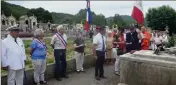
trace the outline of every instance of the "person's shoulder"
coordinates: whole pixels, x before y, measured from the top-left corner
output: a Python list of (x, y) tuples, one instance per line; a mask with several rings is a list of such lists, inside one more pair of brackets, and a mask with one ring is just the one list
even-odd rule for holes
[(5, 44), (9, 42), (10, 42), (10, 38), (7, 37), (1, 41)]
[(22, 39), (18, 37), (17, 39), (21, 42), (23, 42), (23, 40)]
[(102, 35), (99, 33), (95, 36), (98, 37)]
[(37, 43), (36, 39), (34, 39), (33, 38), (32, 43)]

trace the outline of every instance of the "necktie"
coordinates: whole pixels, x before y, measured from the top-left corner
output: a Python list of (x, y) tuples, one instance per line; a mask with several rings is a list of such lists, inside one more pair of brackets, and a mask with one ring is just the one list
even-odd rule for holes
[(103, 36), (102, 35), (102, 40), (103, 44), (102, 51), (105, 51), (105, 45)]
[(17, 42), (16, 37), (15, 39), (14, 39), (17, 44)]

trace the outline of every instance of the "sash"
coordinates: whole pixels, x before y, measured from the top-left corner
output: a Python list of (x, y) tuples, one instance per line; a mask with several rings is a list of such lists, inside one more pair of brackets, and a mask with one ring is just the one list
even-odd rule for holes
[(34, 40), (38, 42), (44, 47), (45, 50), (47, 50), (47, 49), (46, 45), (39, 40), (37, 39)]
[(60, 33), (56, 33), (56, 35), (61, 41), (65, 48), (66, 48), (67, 45), (66, 42)]

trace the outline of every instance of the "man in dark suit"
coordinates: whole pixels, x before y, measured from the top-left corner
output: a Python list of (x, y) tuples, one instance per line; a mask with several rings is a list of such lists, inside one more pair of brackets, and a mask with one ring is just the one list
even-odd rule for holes
[(129, 52), (133, 50), (140, 50), (140, 46), (139, 41), (138, 34), (135, 29), (136, 28), (131, 27), (133, 28), (130, 28), (130, 33), (129, 31), (126, 35), (126, 52)]

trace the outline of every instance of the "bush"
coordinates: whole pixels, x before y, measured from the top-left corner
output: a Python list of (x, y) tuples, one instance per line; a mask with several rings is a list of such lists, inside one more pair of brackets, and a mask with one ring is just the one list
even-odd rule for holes
[(174, 36), (170, 36), (172, 37), (169, 37), (169, 41), (170, 42), (166, 43), (166, 47), (169, 48), (175, 46), (176, 42), (176, 40)]
[(48, 65), (50, 63), (54, 63), (54, 59), (52, 58), (48, 58), (47, 61)]

